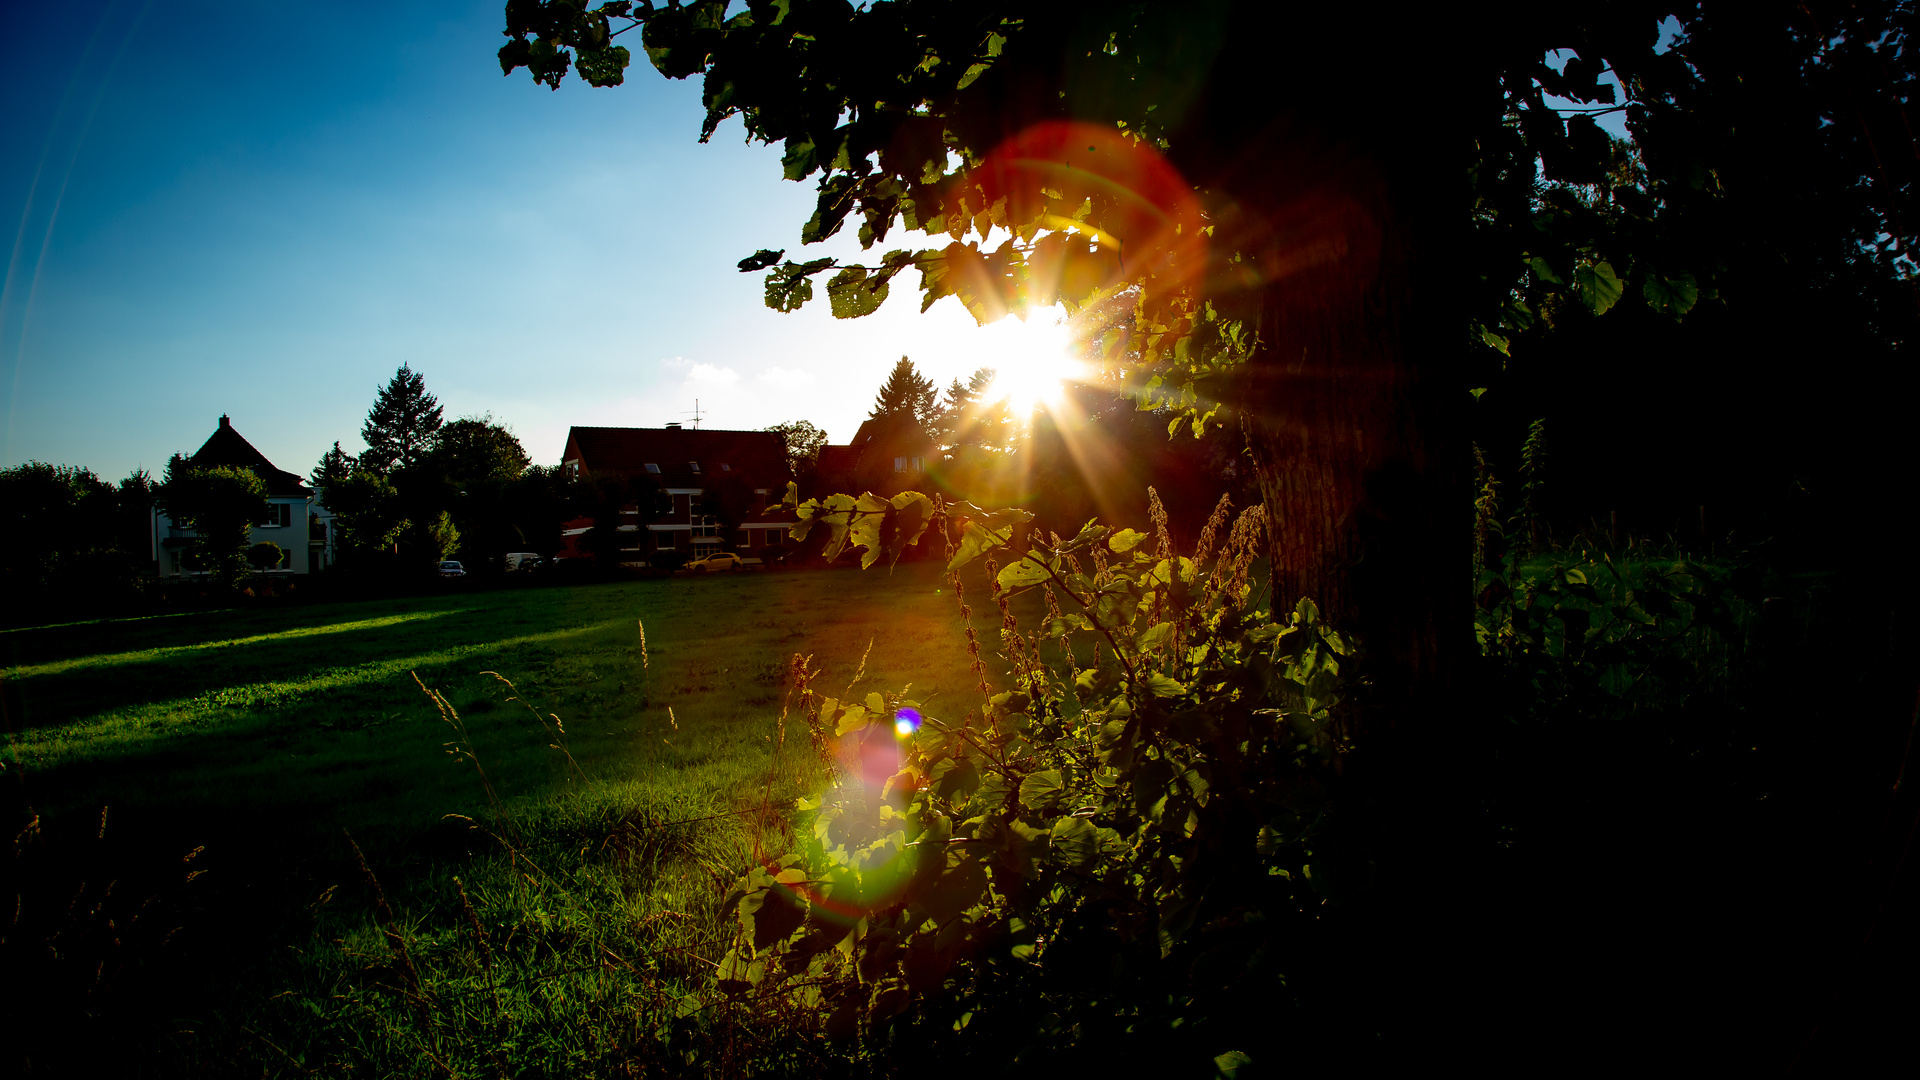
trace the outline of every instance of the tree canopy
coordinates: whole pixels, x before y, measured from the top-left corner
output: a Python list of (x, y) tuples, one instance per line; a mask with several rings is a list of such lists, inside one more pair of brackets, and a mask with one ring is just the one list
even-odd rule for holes
[[(828, 441), (827, 433), (807, 420), (796, 420), (773, 425), (766, 429), (782, 436), (790, 475), (796, 479), (811, 476), (816, 470), (819, 451)], [(803, 488), (809, 485), (803, 481)]]
[(264, 519), (268, 506), (266, 481), (250, 469), (226, 466), (195, 467), (178, 453), (169, 460), (160, 491), (160, 501), (172, 518), (194, 530), (197, 539), (190, 555), (206, 569), (216, 583), (232, 587), (245, 579), (251, 567), (247, 554), (251, 527)]
[[(1409, 700), (1395, 687), (1434, 686), (1470, 646), (1459, 568), (1467, 563), (1468, 391), (1498, 383), (1518, 345), (1612, 312), (1675, 320), (1753, 280), (1746, 267), (1826, 273), (1898, 282), (1911, 323), (1914, 145), (1903, 107), (1913, 83), (1907, 0), (1862, 5), (1622, 1), (1574, 7), (1213, 2), (1150, 4), (799, 0), (641, 4), (513, 0), (499, 63), (555, 88), (571, 69), (595, 86), (618, 85), (632, 56), (618, 35), (637, 26), (647, 60), (667, 78), (702, 77), (706, 138), (737, 117), (749, 139), (782, 146), (785, 178), (815, 183), (815, 210), (799, 234), (809, 244), (853, 228), (869, 257), (857, 264), (763, 248), (738, 266), (766, 274), (766, 303), (785, 311), (809, 302), (822, 275), (834, 315), (854, 318), (877, 309), (900, 274), (917, 270), (923, 306), (954, 295), (982, 322), (1034, 305), (1066, 304), (1107, 380), (1198, 434), (1224, 419), (1239, 423), (1272, 529), (1274, 610), (1311, 595), (1335, 625), (1360, 631), (1386, 679), (1374, 701)], [(1823, 245), (1789, 253), (1773, 246), (1764, 205), (1784, 195), (1756, 161), (1786, 154), (1818, 179)], [(1800, 87), (1782, 126), (1755, 125), (1756, 87)], [(897, 229), (932, 237), (928, 247), (886, 247)], [(1620, 115), (1631, 140), (1613, 139), (1597, 120)]]
[(462, 418), (445, 424), (436, 432), (430, 449), (423, 460), (457, 489), (466, 490), (479, 484), (508, 482), (518, 478), (532, 461), (510, 428), (488, 416)]

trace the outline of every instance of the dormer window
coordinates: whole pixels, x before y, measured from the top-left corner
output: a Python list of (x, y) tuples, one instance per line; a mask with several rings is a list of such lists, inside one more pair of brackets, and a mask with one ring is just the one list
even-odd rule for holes
[(659, 464), (655, 463), (645, 463), (645, 470), (650, 474), (657, 475), (661, 473), (661, 468)]
[(700, 466), (697, 461), (689, 461), (688, 464), (690, 469), (693, 473), (698, 474), (701, 472)]
[(731, 471), (731, 467), (730, 464), (722, 463), (721, 467), (723, 471)]

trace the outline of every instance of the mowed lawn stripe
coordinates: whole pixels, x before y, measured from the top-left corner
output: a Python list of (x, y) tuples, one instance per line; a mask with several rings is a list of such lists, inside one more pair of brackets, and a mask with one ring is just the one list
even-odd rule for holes
[(178, 657), (269, 642), (380, 628), (414, 621), (471, 613), (473, 609), (457, 608), (448, 610), (406, 613), (326, 625), (298, 627), (271, 633), (185, 645), (77, 657), (40, 664), (0, 669), (0, 676), (18, 682), (33, 678), (75, 670), (151, 662), (165, 662)]
[(97, 758), (111, 754), (140, 751), (143, 744), (205, 721), (247, 721), (251, 716), (234, 709), (272, 709), (297, 703), (314, 693), (403, 678), (410, 673), (435, 669), (457, 661), (614, 627), (616, 621), (503, 639), (476, 645), (454, 646), (433, 652), (324, 670), (299, 680), (238, 684), (187, 698), (164, 701), (83, 719), (53, 728), (31, 729), (16, 734), (8, 754), (21, 756), (30, 767), (49, 768), (76, 757)]

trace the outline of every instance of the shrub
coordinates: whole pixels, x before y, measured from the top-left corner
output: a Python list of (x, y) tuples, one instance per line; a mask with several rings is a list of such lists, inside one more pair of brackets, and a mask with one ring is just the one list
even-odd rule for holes
[[(740, 998), (797, 995), (818, 1007), (828, 1033), (885, 1032), (896, 1017), (912, 1016), (922, 1039), (973, 1046), (1002, 1061), (1019, 1051), (1065, 1050), (1109, 1031), (1166, 1032), (1257, 984), (1281, 985), (1274, 938), (1313, 904), (1344, 889), (1357, 872), (1313, 852), (1329, 811), (1330, 766), (1345, 751), (1342, 704), (1355, 646), (1320, 622), (1311, 600), (1278, 619), (1259, 606), (1248, 576), (1264, 540), (1263, 510), (1244, 512), (1217, 549), (1229, 512), (1224, 498), (1190, 557), (1174, 553), (1157, 496), (1150, 491), (1155, 535), (1089, 524), (1073, 539), (1031, 537), (1026, 552), (997, 567), (1031, 514), (972, 510), (949, 570), (986, 558), (1014, 688), (992, 693), (976, 631), (966, 631), (980, 698), (976, 709), (938, 719), (905, 695), (874, 693), (852, 702), (805, 693), (811, 736), (838, 779), (824, 798), (799, 805), (798, 850), (754, 868), (736, 886), (739, 932), (718, 973), (722, 989)], [(802, 532), (823, 521), (836, 530), (829, 551), (849, 537), (876, 539), (866, 561), (917, 542), (911, 493), (871, 508), (801, 506)], [(1023, 630), (1008, 604), (1016, 594), (1041, 590), (1048, 608), (1043, 624)], [(949, 580), (971, 618), (957, 571)]]
[(278, 545), (270, 542), (261, 542), (252, 545), (247, 552), (247, 561), (256, 570), (264, 571), (281, 566), (285, 556), (285, 550)]

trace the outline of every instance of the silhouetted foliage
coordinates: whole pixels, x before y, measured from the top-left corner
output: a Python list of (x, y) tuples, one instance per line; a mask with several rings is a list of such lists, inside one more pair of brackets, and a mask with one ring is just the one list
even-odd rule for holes
[(384, 475), (394, 470), (412, 468), (429, 452), (442, 425), (442, 410), (435, 397), (426, 391), (423, 377), (404, 363), (386, 386), (380, 388), (360, 433), (368, 448), (359, 456), (358, 463), (372, 472)]

